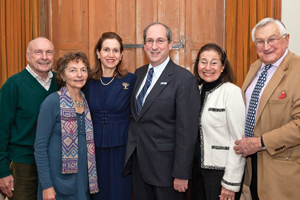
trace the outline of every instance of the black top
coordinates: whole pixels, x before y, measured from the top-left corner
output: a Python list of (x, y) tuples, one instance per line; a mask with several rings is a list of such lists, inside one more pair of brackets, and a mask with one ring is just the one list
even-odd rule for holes
[(201, 113), (203, 105), (204, 99), (206, 92), (210, 91), (219, 85), (222, 81), (222, 75), (220, 75), (219, 78), (214, 81), (210, 82), (207, 82), (200, 78), (200, 84), (203, 84), (201, 92), (201, 96), (199, 97), (201, 97), (200, 106), (200, 113)]

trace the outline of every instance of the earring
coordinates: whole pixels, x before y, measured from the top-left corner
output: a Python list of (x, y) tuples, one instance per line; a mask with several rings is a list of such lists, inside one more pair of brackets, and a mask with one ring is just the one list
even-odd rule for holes
[(222, 74), (223, 70), (223, 68), (221, 71)]
[(63, 79), (63, 82), (65, 82), (65, 79)]

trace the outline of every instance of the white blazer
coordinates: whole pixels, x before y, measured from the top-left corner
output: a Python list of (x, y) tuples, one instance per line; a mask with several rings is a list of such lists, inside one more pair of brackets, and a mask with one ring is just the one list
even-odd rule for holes
[[(242, 158), (242, 155), (237, 155), (233, 148), (235, 145), (235, 141), (241, 139), (244, 134), (245, 124), (245, 107), (241, 91), (241, 89), (232, 83), (223, 83), (212, 90), (206, 93), (203, 104), (203, 108), (200, 117), (200, 137), (201, 141), (200, 145), (201, 151), (201, 167), (207, 169), (225, 170), (221, 185), (227, 189), (232, 191), (239, 192), (240, 187), (245, 165), (245, 158)], [(200, 85), (200, 94), (202, 88)]]

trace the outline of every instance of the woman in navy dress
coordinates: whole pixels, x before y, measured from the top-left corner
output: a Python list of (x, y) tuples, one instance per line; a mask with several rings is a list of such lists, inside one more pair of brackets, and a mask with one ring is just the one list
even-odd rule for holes
[(98, 177), (99, 193), (92, 195), (92, 199), (97, 200), (103, 199), (108, 200), (130, 200), (132, 191), (131, 180), (131, 176), (122, 177), (124, 163), (127, 139), (130, 115), (130, 98), (136, 78), (136, 76), (120, 68), (120, 64), (123, 54), (123, 46), (121, 37), (113, 32), (107, 32), (102, 34), (96, 45), (94, 50), (95, 64), (91, 77), (83, 91), (90, 107), (94, 129), (96, 162)]

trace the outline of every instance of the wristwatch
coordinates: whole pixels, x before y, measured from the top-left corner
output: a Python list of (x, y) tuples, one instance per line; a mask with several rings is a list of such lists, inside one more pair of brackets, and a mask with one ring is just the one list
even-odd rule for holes
[(265, 145), (263, 141), (263, 137), (261, 136), (260, 140), (261, 142), (262, 150), (265, 150), (266, 149)]

